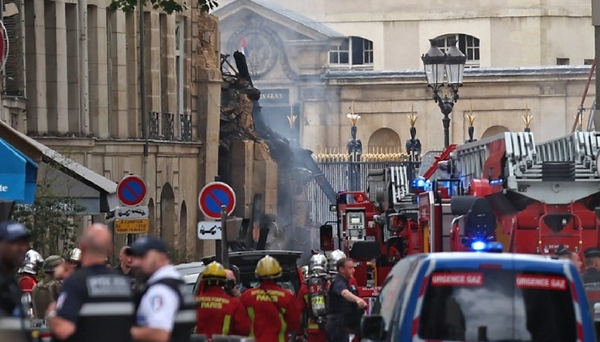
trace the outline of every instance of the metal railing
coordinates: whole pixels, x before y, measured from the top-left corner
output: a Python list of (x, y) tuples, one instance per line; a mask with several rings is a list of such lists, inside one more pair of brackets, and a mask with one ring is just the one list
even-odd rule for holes
[[(192, 119), (190, 114), (180, 114), (176, 115), (172, 113), (150, 112), (148, 114), (149, 118), (148, 123), (149, 127), (148, 134), (148, 138), (152, 140), (157, 140), (174, 141), (176, 140), (188, 142), (193, 140), (192, 129)], [(176, 121), (178, 119), (178, 124)]]
[[(382, 169), (387, 167), (404, 165), (403, 161), (379, 161), (375, 162), (358, 162), (354, 163), (348, 162), (322, 162), (318, 164), (325, 177), (336, 191), (347, 190), (349, 186), (348, 172), (351, 164), (359, 169), (359, 180), (360, 190), (367, 192), (368, 188), (368, 184), (367, 177), (370, 171), (376, 169)], [(315, 181), (311, 181), (307, 186), (307, 197), (310, 202), (310, 216), (313, 223), (322, 224), (328, 221), (336, 221), (336, 213), (330, 211), (330, 201)]]
[(192, 119), (190, 114), (179, 114), (180, 131), (179, 134), (180, 140), (185, 141), (187, 142), (192, 141)]

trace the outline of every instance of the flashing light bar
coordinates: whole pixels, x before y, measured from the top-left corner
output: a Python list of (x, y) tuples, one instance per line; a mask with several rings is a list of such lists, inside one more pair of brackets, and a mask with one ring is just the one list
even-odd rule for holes
[(501, 253), (503, 250), (503, 246), (501, 243), (497, 242), (488, 242), (477, 240), (472, 242), (470, 246), (472, 251), (479, 252), (492, 252)]

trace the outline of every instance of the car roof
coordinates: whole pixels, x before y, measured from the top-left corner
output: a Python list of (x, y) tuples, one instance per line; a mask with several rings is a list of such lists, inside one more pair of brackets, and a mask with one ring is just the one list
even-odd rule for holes
[(515, 269), (528, 269), (535, 268), (541, 270), (564, 272), (564, 265), (570, 265), (574, 267), (570, 261), (566, 260), (559, 260), (553, 259), (549, 256), (527, 254), (507, 253), (454, 252), (440, 252), (438, 253), (432, 253), (428, 254), (424, 261), (433, 261), (439, 267), (479, 267), (482, 262), (491, 262), (500, 264), (506, 268)]
[(177, 271), (184, 276), (187, 275), (191, 275), (200, 273), (205, 267), (204, 263), (202, 262), (193, 262), (189, 263), (186, 263), (175, 265), (174, 266)]

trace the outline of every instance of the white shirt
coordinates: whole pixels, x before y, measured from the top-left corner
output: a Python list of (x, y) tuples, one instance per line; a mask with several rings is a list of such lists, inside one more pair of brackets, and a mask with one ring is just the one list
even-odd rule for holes
[[(179, 305), (179, 296), (174, 290), (167, 286), (162, 284), (152, 285), (144, 295), (141, 300), (136, 319), (138, 326), (169, 331), (167, 332), (172, 332), (175, 318)], [(167, 265), (157, 270), (149, 279), (145, 284), (151, 284), (161, 279), (170, 278), (181, 279), (180, 275), (172, 265)]]

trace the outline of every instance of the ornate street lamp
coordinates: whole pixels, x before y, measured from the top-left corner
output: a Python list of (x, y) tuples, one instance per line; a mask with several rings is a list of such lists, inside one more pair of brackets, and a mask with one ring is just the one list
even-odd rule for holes
[(348, 141), (347, 146), (347, 150), (350, 158), (349, 169), (349, 175), (350, 191), (360, 191), (360, 167), (358, 163), (360, 162), (362, 153), (362, 144), (361, 140), (356, 138), (357, 134), (357, 122), (362, 117), (354, 112), (354, 102), (350, 108), (350, 113), (348, 113), (346, 117), (350, 120), (351, 124), (351, 135), (352, 139)]
[[(464, 68), (466, 61), (466, 57), (456, 46), (457, 40), (449, 37), (448, 42), (450, 46), (446, 53), (440, 50), (435, 39), (430, 39), (431, 46), (427, 53), (421, 56), (423, 62), (428, 85), (433, 89), (433, 99), (438, 105), (444, 117), (442, 120), (444, 128), (444, 141), (445, 147), (449, 147), (449, 134), (450, 120), (449, 115), (452, 113), (454, 104), (459, 100), (458, 89), (462, 84), (463, 80)], [(443, 98), (439, 95), (439, 90), (444, 84), (444, 80), (452, 90), (452, 98), (445, 94)]]

